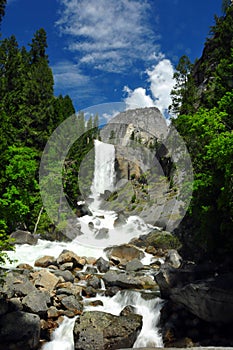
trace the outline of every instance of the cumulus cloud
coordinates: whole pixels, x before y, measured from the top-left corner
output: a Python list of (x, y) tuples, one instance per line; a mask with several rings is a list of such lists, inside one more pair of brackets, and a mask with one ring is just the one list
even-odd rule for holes
[(172, 65), (170, 60), (166, 59), (163, 59), (155, 66), (150, 70), (146, 70), (149, 77), (150, 87), (151, 92), (153, 97), (155, 101), (155, 106), (159, 108), (163, 112), (167, 110), (172, 101), (171, 100), (170, 93), (174, 85), (174, 81), (173, 77), (174, 73), (174, 69)]
[(145, 89), (141, 87), (134, 89), (136, 90), (131, 90), (129, 87), (125, 86), (123, 91), (127, 93), (127, 96), (125, 100), (126, 108), (127, 109), (142, 108), (147, 107), (151, 107), (155, 106), (154, 103), (154, 102), (150, 96), (146, 94), (146, 89)]
[[(88, 64), (97, 69), (112, 72), (123, 72), (130, 66), (139, 60), (143, 62), (152, 59), (155, 51), (159, 52), (159, 48), (156, 42), (159, 37), (151, 28), (149, 19), (151, 11), (150, 5), (148, 1), (136, 0), (97, 0), (59, 0), (62, 7), (59, 19), (56, 24), (61, 34), (68, 35), (70, 40), (68, 45), (68, 49), (76, 53), (79, 57), (79, 62), (88, 65)], [(152, 21), (156, 22), (155, 15)]]
[(146, 89), (140, 87), (133, 90), (128, 87), (124, 87), (124, 92), (128, 93), (126, 99), (125, 97), (125, 102), (128, 109), (139, 107), (140, 108), (146, 107), (150, 107), (154, 106), (160, 109), (161, 112), (165, 114), (171, 102), (170, 92), (174, 86), (174, 80), (173, 78), (174, 70), (170, 60), (161, 57), (161, 60), (154, 66), (150, 69), (147, 69), (146, 72), (148, 76), (148, 81), (150, 85), (150, 91), (151, 95), (147, 93)]

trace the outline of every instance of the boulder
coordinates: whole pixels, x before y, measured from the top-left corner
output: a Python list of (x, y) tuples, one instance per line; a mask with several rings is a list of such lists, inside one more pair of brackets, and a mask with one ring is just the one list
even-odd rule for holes
[(26, 350), (37, 349), (39, 348), (40, 336), (40, 319), (38, 315), (33, 314), (19, 311), (15, 311), (5, 315), (0, 318), (0, 336), (1, 342), (0, 349), (8, 349), (17, 350), (22, 349)]
[(50, 297), (48, 293), (41, 291), (36, 291), (28, 294), (28, 295), (23, 298), (22, 303), (26, 311), (37, 314), (42, 317), (45, 316), (48, 310), (48, 308), (47, 304), (50, 303)]
[(56, 260), (55, 259), (53, 256), (44, 256), (39, 258), (35, 261), (34, 266), (39, 267), (45, 268), (51, 265), (54, 265)]
[(73, 263), (73, 266), (74, 268), (77, 267), (81, 268), (86, 264), (86, 260), (84, 258), (80, 257), (73, 252), (72, 251), (64, 250), (62, 252), (57, 259), (57, 264), (60, 265), (67, 263)]
[(168, 250), (165, 261), (166, 262), (175, 268), (179, 268), (180, 267), (182, 262), (182, 258), (179, 254), (175, 249), (171, 249), (169, 250)]
[(100, 289), (101, 287), (101, 283), (100, 279), (97, 276), (93, 276), (87, 280), (87, 286), (90, 286), (95, 289)]
[(9, 298), (16, 297), (21, 297), (26, 295), (36, 290), (35, 286), (30, 282), (27, 276), (19, 274), (20, 273), (14, 272), (9, 272), (6, 277), (3, 286), (0, 287), (0, 291), (4, 294)]
[(109, 238), (109, 232), (108, 228), (103, 228), (105, 227), (101, 228), (100, 231), (99, 229), (95, 235), (95, 239), (104, 239)]
[(132, 347), (142, 326), (142, 316), (134, 314), (130, 314), (126, 316), (117, 316), (102, 312), (96, 311), (92, 311), (90, 312), (86, 312), (76, 320), (74, 328), (74, 336), (75, 350), (100, 350), (111, 349), (111, 350), (128, 347)]
[[(221, 276), (221, 283), (219, 278), (215, 278), (204, 281), (199, 281), (185, 285), (181, 288), (173, 288), (170, 295), (170, 298), (173, 302), (181, 304), (189, 311), (193, 314), (206, 321), (213, 323), (229, 323), (233, 322), (233, 273), (225, 276)], [(229, 285), (226, 283), (229, 282)]]
[(117, 228), (118, 228), (126, 224), (127, 220), (127, 218), (124, 213), (125, 212), (118, 212), (118, 216), (115, 220), (114, 223), (114, 227)]
[(126, 271), (130, 272), (131, 271), (138, 271), (143, 269), (144, 267), (144, 266), (141, 262), (141, 261), (137, 259), (133, 259), (133, 260), (128, 262), (126, 265)]
[(161, 249), (165, 250), (172, 249), (179, 249), (181, 246), (181, 244), (176, 236), (170, 233), (170, 232), (158, 230), (154, 230), (149, 233), (150, 234), (142, 235), (138, 238), (135, 238), (130, 242), (134, 245), (138, 247), (149, 247), (149, 246), (153, 247), (157, 249)]
[(154, 280), (149, 276), (136, 276), (131, 273), (117, 271), (115, 270), (110, 270), (102, 277), (107, 288), (108, 287), (119, 287), (125, 289), (135, 288), (138, 289), (143, 289), (152, 288), (152, 289), (157, 286)]
[(101, 257), (96, 261), (96, 265), (98, 269), (101, 272), (99, 273), (104, 273), (108, 271), (110, 267), (109, 261), (106, 260)]
[(13, 238), (14, 240), (13, 244), (23, 244), (36, 245), (38, 241), (38, 236), (36, 235), (31, 234), (29, 231), (18, 230), (14, 232), (10, 235), (10, 238)]
[(33, 278), (34, 284), (37, 287), (41, 287), (49, 291), (53, 291), (59, 282), (61, 280), (53, 274), (55, 273), (52, 273), (46, 270), (42, 269), (31, 274), (32, 278)]
[(58, 277), (62, 277), (63, 278), (65, 282), (74, 282), (74, 277), (72, 273), (70, 271), (66, 270), (55, 270), (53, 273), (54, 275)]
[(104, 250), (108, 258), (111, 259), (118, 261), (123, 264), (125, 264), (129, 261), (130, 261), (134, 259), (140, 259), (144, 258), (145, 255), (143, 251), (133, 245), (129, 244), (122, 244), (124, 245), (109, 247), (105, 248), (105, 250)]
[(214, 266), (209, 265), (197, 266), (193, 264), (188, 264), (185, 266), (177, 269), (165, 264), (161, 268), (155, 278), (159, 286), (162, 298), (169, 299), (176, 305), (182, 305), (183, 307), (194, 315), (205, 321), (215, 323), (221, 323), (225, 324), (233, 322), (233, 273), (219, 273), (214, 271)]
[(70, 295), (68, 296), (64, 296), (66, 297), (62, 298), (61, 303), (65, 309), (72, 311), (77, 315), (81, 313), (83, 309), (83, 305), (74, 297), (76, 296)]

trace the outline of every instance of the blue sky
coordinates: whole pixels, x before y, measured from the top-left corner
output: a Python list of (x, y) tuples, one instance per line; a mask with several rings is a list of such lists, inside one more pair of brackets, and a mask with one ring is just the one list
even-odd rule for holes
[(124, 101), (129, 106), (136, 104), (140, 106), (157, 106), (164, 112), (170, 103), (169, 93), (174, 83), (172, 76), (178, 60), (183, 54), (187, 54), (192, 61), (201, 56), (205, 40), (208, 35), (210, 26), (214, 24), (214, 14), (221, 15), (221, 0), (99, 0), (8, 0), (5, 16), (2, 23), (2, 37), (7, 37), (14, 33), (20, 46), (29, 44), (36, 30), (42, 27), (46, 30), (48, 38), (48, 54), (55, 81), (55, 94), (70, 95), (77, 111), (98, 104)]

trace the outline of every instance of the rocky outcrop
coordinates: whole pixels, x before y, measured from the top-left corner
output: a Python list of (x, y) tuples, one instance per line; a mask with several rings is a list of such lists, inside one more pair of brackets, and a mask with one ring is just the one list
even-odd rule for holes
[(229, 331), (233, 324), (233, 274), (220, 271), (217, 265), (212, 264), (194, 265), (196, 264), (182, 262), (182, 264), (179, 268), (175, 268), (167, 264), (162, 265), (161, 269), (155, 277), (160, 289), (162, 298), (168, 300), (162, 311), (161, 323), (163, 331), (164, 341), (166, 345), (178, 346), (180, 340), (188, 337), (194, 344), (209, 345), (233, 345)]
[(136, 314), (130, 313), (126, 316), (117, 316), (102, 312), (97, 311), (93, 312), (86, 312), (76, 320), (74, 328), (74, 336), (75, 350), (95, 350), (118, 349), (121, 347), (132, 347), (140, 330), (142, 327), (142, 317)]
[(0, 317), (0, 340), (1, 338), (0, 349), (3, 350), (8, 350), (6, 349), (17, 350), (22, 349), (27, 350), (38, 349), (39, 344), (40, 340), (40, 320), (39, 316), (35, 314), (18, 311), (14, 311), (6, 314)]
[(18, 230), (14, 232), (10, 235), (10, 238), (12, 238), (14, 244), (23, 244), (36, 245), (38, 241), (38, 236), (36, 235), (30, 234), (32, 233), (28, 231)]

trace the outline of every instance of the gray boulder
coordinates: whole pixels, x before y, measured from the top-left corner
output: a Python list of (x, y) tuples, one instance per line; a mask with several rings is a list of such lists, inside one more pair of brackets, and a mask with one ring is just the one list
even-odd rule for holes
[(28, 277), (25, 276), (18, 273), (10, 272), (9, 272), (6, 277), (3, 286), (0, 287), (0, 291), (4, 294), (9, 298), (11, 298), (15, 296), (17, 297), (21, 297), (26, 295), (32, 292), (35, 292), (36, 290), (35, 286), (29, 281)]
[(171, 249), (169, 250), (168, 250), (165, 261), (166, 262), (175, 268), (179, 268), (180, 267), (182, 262), (182, 258), (179, 254), (175, 249)]
[(133, 259), (133, 260), (128, 262), (126, 265), (126, 271), (130, 272), (131, 271), (138, 271), (143, 269), (144, 267), (144, 266), (141, 262), (141, 261), (137, 259)]
[(28, 231), (18, 230), (14, 232), (9, 236), (14, 239), (14, 244), (23, 244), (36, 245), (38, 241), (38, 236), (32, 234)]
[(117, 316), (102, 312), (96, 311), (91, 312), (86, 312), (76, 320), (74, 328), (74, 336), (75, 350), (102, 350), (111, 349), (111, 350), (128, 347), (132, 347), (142, 326), (142, 316), (134, 314), (130, 314), (126, 316)]
[(108, 271), (110, 267), (109, 261), (106, 260), (101, 257), (96, 261), (96, 265), (98, 269), (101, 272), (99, 273), (104, 273)]
[[(201, 319), (213, 323), (229, 323), (233, 322), (233, 288), (225, 287), (218, 283), (218, 279), (213, 279), (211, 280), (203, 281), (192, 283), (186, 285), (181, 288), (173, 288), (171, 292), (170, 297), (173, 302), (181, 304), (189, 311), (193, 314), (197, 316)], [(233, 274), (230, 278), (231, 285), (233, 281)], [(227, 275), (224, 282), (225, 284), (228, 278)]]
[(50, 297), (48, 293), (41, 291), (37, 291), (29, 293), (27, 296), (26, 296), (23, 298), (22, 303), (25, 309), (29, 312), (37, 314), (42, 317), (45, 316), (48, 310), (47, 302), (48, 303), (50, 303)]
[(16, 350), (23, 349), (25, 350), (38, 349), (40, 340), (40, 320), (39, 316), (31, 313), (27, 313), (19, 311), (15, 311), (17, 312), (12, 312), (5, 315), (0, 318), (0, 336), (1, 342), (0, 349), (9, 349)]
[(103, 275), (104, 284), (105, 282), (106, 287), (119, 287), (124, 289), (128, 289), (133, 288), (140, 289), (155, 288), (156, 284), (154, 280), (149, 276), (135, 276), (131, 273), (123, 272), (113, 270), (109, 270), (105, 275)]

